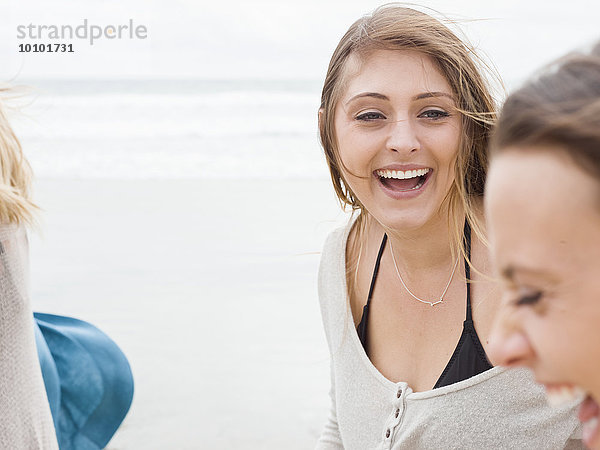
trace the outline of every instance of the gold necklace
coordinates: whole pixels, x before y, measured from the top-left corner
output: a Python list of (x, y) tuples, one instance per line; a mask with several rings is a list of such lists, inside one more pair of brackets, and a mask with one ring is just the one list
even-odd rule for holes
[(438, 301), (430, 301), (424, 300), (418, 297), (412, 293), (403, 280), (401, 276), (396, 262), (391, 240), (390, 238), (390, 249), (392, 253), (392, 257), (395, 269), (398, 277), (401, 283), (406, 290), (413, 298), (422, 303), (428, 304), (432, 307), (443, 302), (444, 297), (450, 285), (455, 273), (456, 269), (458, 265), (459, 258), (457, 257), (456, 261), (449, 280), (445, 288), (440, 297)]

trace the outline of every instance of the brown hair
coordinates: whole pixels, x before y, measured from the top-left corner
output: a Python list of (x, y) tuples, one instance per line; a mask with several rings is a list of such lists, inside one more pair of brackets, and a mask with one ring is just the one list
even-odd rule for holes
[[(481, 69), (488, 68), (476, 55), (473, 48), (463, 41), (440, 21), (422, 12), (395, 4), (389, 4), (380, 7), (352, 24), (339, 43), (332, 56), (326, 76), (321, 98), (319, 127), (321, 144), (324, 150), (335, 192), (343, 207), (350, 206), (353, 211), (360, 211), (356, 221), (357, 231), (357, 241), (361, 242), (369, 214), (344, 180), (334, 127), (334, 114), (336, 106), (345, 88), (345, 68), (351, 55), (363, 56), (376, 49), (401, 50), (415, 50), (431, 57), (452, 88), (457, 98), (457, 107), (462, 116), (462, 135), (455, 170), (455, 180), (446, 198), (450, 213), (449, 221), (453, 230), (452, 249), (466, 255), (462, 240), (464, 217), (457, 212), (464, 211), (471, 226), (481, 239), (485, 240), (475, 209), (475, 199), (483, 195), (487, 169), (487, 149), (489, 133), (495, 118), (495, 103), (486, 80), (481, 74)], [(360, 254), (359, 250), (357, 260), (349, 264), (356, 268)]]
[(9, 123), (3, 103), (9, 97), (18, 95), (15, 89), (0, 85), (0, 223), (5, 224), (10, 223), (35, 225), (34, 213), (39, 208), (30, 200), (31, 169), (23, 154), (20, 143)]
[(589, 54), (579, 53), (572, 53), (546, 67), (542, 73), (508, 97), (495, 130), (492, 142), (492, 152), (496, 154), (514, 145), (535, 146), (548, 145), (548, 149), (565, 152), (579, 168), (600, 180), (600, 42)]

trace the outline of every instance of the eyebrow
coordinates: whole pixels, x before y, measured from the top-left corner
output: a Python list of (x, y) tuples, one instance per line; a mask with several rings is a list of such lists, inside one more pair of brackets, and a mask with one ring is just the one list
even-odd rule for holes
[(359, 98), (368, 97), (384, 100), (389, 101), (389, 98), (385, 95), (373, 92), (366, 92), (355, 95), (346, 102), (346, 106), (347, 105), (353, 101), (359, 99)]
[[(412, 99), (412, 101), (415, 101), (428, 98), (441, 97), (445, 97), (449, 98), (454, 101), (454, 96), (448, 93), (447, 92), (436, 92), (426, 92), (419, 94), (415, 95)], [(365, 92), (356, 95), (350, 98), (346, 103), (346, 105), (357, 99), (367, 97), (388, 101), (390, 100), (389, 97), (379, 93), (373, 92)]]
[(417, 100), (435, 97), (445, 97), (449, 98), (454, 101), (454, 96), (448, 93), (444, 92), (427, 92), (425, 93), (419, 94), (414, 97), (413, 96), (413, 100)]
[(521, 272), (527, 275), (540, 277), (545, 279), (549, 281), (555, 282), (556, 280), (551, 274), (544, 271), (531, 268), (509, 265), (501, 270), (502, 277), (511, 281), (514, 281), (517, 273)]

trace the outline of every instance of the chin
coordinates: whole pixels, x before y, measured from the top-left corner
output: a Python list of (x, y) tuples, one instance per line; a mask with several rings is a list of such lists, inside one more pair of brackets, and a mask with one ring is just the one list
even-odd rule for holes
[(381, 225), (389, 229), (396, 230), (401, 232), (418, 230), (424, 227), (432, 221), (433, 216), (426, 211), (422, 210), (417, 211), (415, 210), (406, 210), (404, 211), (396, 211), (392, 212), (388, 211), (382, 211), (378, 217), (375, 217)]
[(418, 217), (406, 214), (398, 214), (391, 216), (389, 214), (379, 218), (375, 217), (381, 225), (386, 228), (389, 229), (402, 232), (403, 231), (409, 231), (416, 230), (422, 227), (426, 221)]

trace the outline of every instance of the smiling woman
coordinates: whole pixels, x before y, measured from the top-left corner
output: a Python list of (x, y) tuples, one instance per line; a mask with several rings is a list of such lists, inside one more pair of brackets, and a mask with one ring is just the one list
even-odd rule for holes
[(486, 208), (495, 263), (504, 283), (505, 300), (493, 335), (491, 351), (500, 363), (509, 366), (527, 366), (534, 370), (537, 381), (544, 384), (550, 398), (556, 403), (568, 399), (582, 387), (589, 395), (580, 412), (580, 420), (587, 422), (584, 436), (587, 444), (600, 449), (600, 431), (598, 427), (600, 392), (600, 280), (600, 124), (600, 46), (590, 55), (572, 55), (548, 68), (545, 73), (510, 96), (503, 109), (493, 144), (495, 150), (487, 187)]
[(331, 354), (331, 412), (317, 449), (424, 448), (581, 448), (572, 402), (554, 411), (546, 405), (543, 393), (526, 371), (510, 371), (493, 366), (487, 356), (490, 328), (498, 306), (499, 292), (491, 281), (482, 218), (482, 199), (487, 167), (487, 145), (490, 126), (495, 116), (493, 99), (473, 57), (474, 51), (439, 21), (421, 12), (387, 4), (354, 23), (336, 48), (326, 76), (319, 113), (320, 134), (335, 190), (341, 202), (357, 212), (347, 226), (330, 234), (320, 259), (319, 290), (324, 326)]
[[(450, 85), (442, 73), (437, 70), (434, 60), (422, 53), (411, 50), (378, 50), (364, 58), (363, 65), (351, 57), (346, 68), (347, 87), (335, 110), (335, 127), (340, 158), (353, 192), (381, 224), (393, 229), (422, 227), (443, 202), (453, 183), (455, 162), (460, 144), (461, 121)], [(397, 208), (398, 200), (405, 200), (402, 208)], [(375, 87), (379, 93), (367, 92)], [(367, 65), (370, 70), (359, 70)], [(386, 147), (392, 151), (381, 152)]]

